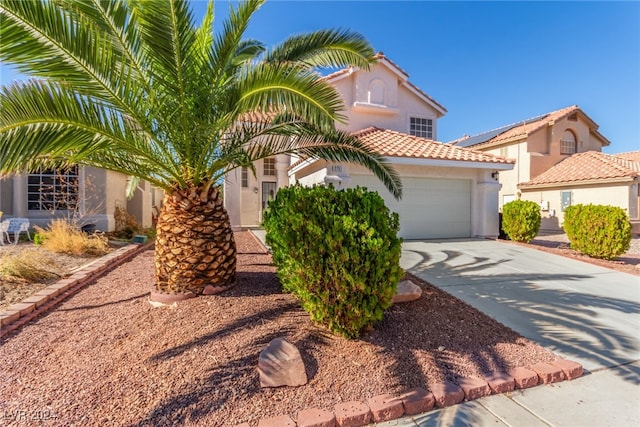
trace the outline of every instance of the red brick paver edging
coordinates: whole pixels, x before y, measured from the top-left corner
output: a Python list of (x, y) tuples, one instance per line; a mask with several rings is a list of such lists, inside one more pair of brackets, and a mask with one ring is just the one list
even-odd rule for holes
[(0, 313), (0, 338), (22, 326), (38, 316), (46, 312), (65, 299), (74, 294), (82, 288), (104, 274), (109, 270), (119, 266), (153, 245), (153, 242), (145, 245), (128, 245), (118, 249), (86, 265), (71, 275), (50, 285), (19, 303), (12, 304)]
[[(369, 398), (364, 401), (338, 403), (332, 411), (314, 408), (299, 412), (296, 420), (287, 415), (261, 419), (256, 426), (263, 427), (275, 425), (281, 426), (314, 427), (365, 427), (372, 422), (391, 421), (405, 416), (428, 412), (433, 409), (439, 409), (493, 394), (498, 394), (564, 380), (570, 380), (580, 377), (583, 373), (582, 367), (579, 363), (559, 358), (549, 364), (536, 364), (531, 366), (515, 368), (508, 373), (500, 372), (491, 373), (482, 378), (460, 378), (457, 383), (447, 382), (429, 384), (429, 391), (419, 388), (410, 390), (398, 396), (394, 396), (386, 394)], [(235, 427), (254, 427), (246, 422)]]

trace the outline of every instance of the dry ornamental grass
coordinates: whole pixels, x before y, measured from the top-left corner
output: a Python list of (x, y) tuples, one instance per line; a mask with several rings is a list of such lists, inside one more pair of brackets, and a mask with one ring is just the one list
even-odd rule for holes
[(105, 254), (110, 251), (107, 238), (102, 235), (98, 234), (89, 235), (83, 232), (77, 227), (65, 220), (53, 220), (47, 229), (36, 227), (37, 232), (42, 240), (42, 246), (52, 252), (76, 255), (88, 255), (97, 256)]

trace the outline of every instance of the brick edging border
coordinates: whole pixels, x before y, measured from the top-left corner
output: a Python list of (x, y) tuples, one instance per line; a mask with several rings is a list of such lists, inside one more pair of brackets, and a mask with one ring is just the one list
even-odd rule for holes
[[(432, 410), (443, 408), (489, 395), (506, 393), (518, 389), (525, 389), (538, 385), (554, 383), (581, 377), (585, 373), (581, 364), (560, 358), (550, 363), (539, 363), (526, 367), (515, 368), (506, 373), (501, 372), (489, 374), (482, 378), (462, 378), (456, 383), (446, 381), (441, 383), (429, 384), (430, 391), (420, 388), (415, 388), (397, 396), (385, 394), (366, 399), (366, 402), (358, 401), (343, 402), (335, 405), (333, 411), (315, 408), (306, 409), (297, 413), (296, 420), (287, 415), (263, 418), (258, 421), (257, 427), (363, 427), (375, 423), (395, 420), (405, 416), (423, 414)], [(234, 427), (251, 427), (248, 422), (238, 424)]]
[(131, 244), (116, 250), (86, 265), (68, 277), (61, 279), (22, 301), (11, 305), (0, 313), (0, 339), (15, 330), (42, 314), (48, 311), (58, 304), (110, 270), (128, 261), (135, 256), (154, 245), (153, 241), (144, 245)]

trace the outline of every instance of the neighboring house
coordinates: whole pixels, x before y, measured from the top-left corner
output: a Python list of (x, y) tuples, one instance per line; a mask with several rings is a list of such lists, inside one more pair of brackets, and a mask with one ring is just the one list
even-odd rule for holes
[(498, 171), (507, 171), (513, 169), (513, 160), (448, 145), (437, 142), (437, 120), (446, 113), (446, 109), (410, 82), (408, 74), (382, 54), (377, 54), (378, 61), (367, 71), (349, 67), (324, 78), (337, 89), (344, 99), (348, 121), (346, 125), (337, 124), (338, 128), (355, 133), (362, 140), (387, 158), (402, 177), (404, 195), (401, 201), (396, 201), (378, 180), (365, 168), (352, 164), (327, 162), (320, 160), (281, 156), (256, 163), (257, 177), (246, 169), (240, 169), (228, 174), (225, 180), (225, 203), (233, 226), (249, 227), (258, 225), (262, 218), (262, 211), (280, 187), (299, 182), (304, 185), (331, 184), (338, 188), (365, 186), (380, 193), (391, 210), (400, 213), (400, 236), (409, 239), (467, 237), (478, 236), (493, 237), (498, 235)]
[[(560, 228), (563, 222), (563, 212), (568, 206), (576, 204), (597, 204), (617, 206), (625, 209), (633, 223), (638, 223), (640, 208), (640, 151), (615, 155), (610, 155), (595, 151), (589, 151), (570, 156), (533, 179), (518, 185), (523, 200), (530, 200), (541, 204), (543, 211), (543, 221), (541, 229), (552, 230)], [(638, 225), (634, 224), (634, 231), (638, 232)]]
[(14, 175), (0, 180), (0, 209), (3, 213), (3, 219), (15, 217), (29, 218), (31, 224), (44, 227), (54, 218), (70, 218), (74, 216), (80, 219), (81, 224), (95, 224), (97, 229), (110, 232), (115, 229), (114, 213), (117, 207), (125, 208), (144, 227), (152, 226), (152, 206), (161, 204), (162, 192), (146, 182), (141, 182), (132, 199), (127, 201), (126, 194), (127, 176), (118, 173), (90, 167), (75, 167), (63, 173), (49, 170), (41, 170), (37, 173)]
[[(516, 160), (513, 170), (500, 172), (499, 179), (502, 186), (499, 196), (500, 209), (506, 203), (524, 196), (521, 184), (530, 182), (566, 159), (577, 154), (591, 151), (600, 152), (603, 146), (607, 146), (611, 143), (598, 131), (598, 125), (576, 105), (496, 129), (471, 137), (465, 137), (449, 143), (456, 146), (468, 148)], [(545, 199), (535, 200), (540, 203), (543, 211), (543, 222), (541, 230), (558, 230), (561, 226), (561, 220), (555, 215), (559, 211), (550, 207), (560, 205), (562, 198), (567, 195), (559, 190), (554, 194), (547, 193)], [(572, 174), (569, 169), (566, 174)]]

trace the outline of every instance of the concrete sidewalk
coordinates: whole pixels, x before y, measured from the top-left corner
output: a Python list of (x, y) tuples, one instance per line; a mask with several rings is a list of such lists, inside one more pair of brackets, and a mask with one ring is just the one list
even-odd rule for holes
[(525, 426), (534, 425), (573, 426), (640, 426), (640, 278), (513, 244), (486, 240), (445, 240), (441, 241), (406, 241), (403, 246), (402, 267), (412, 273), (452, 294), (557, 354), (583, 364), (588, 374), (577, 380), (541, 386), (504, 395), (496, 395), (426, 414), (421, 417), (406, 418), (381, 425), (415, 426), (448, 425), (498, 425)]

